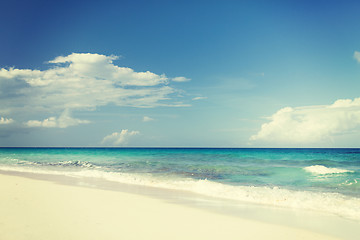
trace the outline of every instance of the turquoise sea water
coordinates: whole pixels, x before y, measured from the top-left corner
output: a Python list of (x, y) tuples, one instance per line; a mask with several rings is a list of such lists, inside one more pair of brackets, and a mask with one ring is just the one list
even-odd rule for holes
[(281, 207), (321, 211), (360, 221), (360, 149), (239, 149), (205, 148), (201, 149), (193, 148), (144, 148), (0, 148), (0, 170), (9, 171), (42, 173), (78, 177), (94, 177), (109, 181), (171, 189), (184, 190), (213, 197), (219, 197), (233, 200)]

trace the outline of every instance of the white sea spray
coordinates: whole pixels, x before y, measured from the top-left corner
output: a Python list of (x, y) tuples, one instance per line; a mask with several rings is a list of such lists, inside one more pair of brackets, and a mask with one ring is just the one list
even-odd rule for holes
[(304, 170), (313, 174), (325, 175), (326, 174), (338, 174), (350, 172), (349, 173), (354, 172), (351, 170), (349, 170), (337, 168), (329, 168), (322, 165), (314, 165), (312, 166), (304, 167)]

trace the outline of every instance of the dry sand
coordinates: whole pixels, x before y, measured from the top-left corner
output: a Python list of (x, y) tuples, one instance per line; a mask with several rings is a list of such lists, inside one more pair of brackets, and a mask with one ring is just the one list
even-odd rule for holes
[(189, 240), (194, 239), (218, 239), (304, 239), (308, 240), (315, 239), (337, 239), (335, 238), (306, 230), (280, 225), (265, 223), (234, 216), (226, 215), (188, 206), (166, 202), (166, 201), (145, 196), (114, 191), (58, 184), (52, 182), (0, 174), (0, 240), (54, 240), (59, 239), (63, 240), (102, 239), (108, 240), (115, 239), (151, 239), (162, 240), (185, 239)]

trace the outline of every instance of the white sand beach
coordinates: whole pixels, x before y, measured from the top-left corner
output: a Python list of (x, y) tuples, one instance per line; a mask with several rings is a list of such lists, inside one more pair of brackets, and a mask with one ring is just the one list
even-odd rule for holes
[(53, 182), (8, 175), (0, 175), (0, 190), (1, 194), (0, 207), (1, 211), (0, 226), (0, 239), (8, 240), (77, 239), (158, 239), (308, 239), (337, 239), (332, 237), (307, 230), (280, 225), (260, 222), (238, 217), (221, 214), (180, 204), (169, 203), (163, 200), (145, 196), (114, 191), (59, 184)]

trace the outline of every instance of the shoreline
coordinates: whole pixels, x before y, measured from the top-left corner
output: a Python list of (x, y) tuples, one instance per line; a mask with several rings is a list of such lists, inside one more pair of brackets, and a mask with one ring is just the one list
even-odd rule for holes
[[(308, 221), (313, 216), (303, 211), (296, 211), (290, 220), (296, 219), (305, 226), (298, 224), (292, 226), (286, 223), (289, 218), (288, 211), (247, 204), (242, 205), (236, 209), (230, 204), (220, 204), (215, 200), (178, 191), (153, 189), (146, 187), (106, 184), (98, 179), (80, 179), (58, 176), (50, 178), (40, 174), (28, 174), (0, 171), (0, 191), (5, 193), (0, 202), (1, 209), (5, 209), (0, 227), (0, 239), (56, 239), (76, 239), (117, 239), (121, 237), (125, 239), (235, 239), (243, 238), (248, 239), (355, 239), (358, 233), (350, 231), (359, 227), (359, 223), (343, 220), (345, 228), (338, 231), (322, 229), (307, 227)], [(311, 220), (316, 224), (323, 224), (325, 219), (329, 226), (337, 226), (341, 219), (318, 215), (318, 220)]]

